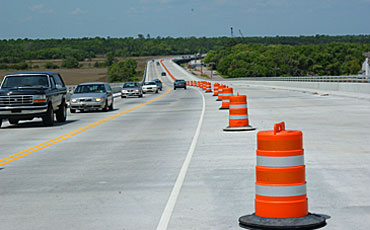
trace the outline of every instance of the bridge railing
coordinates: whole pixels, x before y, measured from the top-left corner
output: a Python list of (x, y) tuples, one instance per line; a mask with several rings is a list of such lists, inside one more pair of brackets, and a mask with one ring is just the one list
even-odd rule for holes
[(261, 81), (285, 81), (306, 82), (329, 82), (356, 83), (370, 83), (370, 79), (369, 76), (361, 75), (356, 75), (352, 76), (311, 76), (285, 77), (256, 77), (238, 78), (234, 78), (224, 79), (227, 80), (242, 80)]

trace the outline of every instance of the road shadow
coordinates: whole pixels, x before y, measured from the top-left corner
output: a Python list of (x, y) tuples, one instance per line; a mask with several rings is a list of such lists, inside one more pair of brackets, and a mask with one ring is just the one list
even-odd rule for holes
[[(50, 128), (50, 126), (45, 126), (42, 121), (28, 121), (24, 122), (24, 121), (16, 125), (10, 125), (5, 127), (1, 127), (1, 129), (15, 129), (32, 128)], [(55, 122), (53, 127), (61, 127), (77, 121), (79, 120), (67, 120), (64, 122)]]
[(109, 114), (111, 113), (119, 110), (119, 108), (115, 108), (112, 110), (110, 110), (106, 112), (104, 111), (99, 110), (81, 111), (77, 110), (74, 114), (73, 112), (73, 115), (78, 114), (90, 114), (88, 113), (95, 114)]

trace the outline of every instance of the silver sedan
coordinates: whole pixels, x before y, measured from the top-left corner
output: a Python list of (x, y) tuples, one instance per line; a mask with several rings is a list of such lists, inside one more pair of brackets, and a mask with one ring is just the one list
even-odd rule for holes
[(81, 111), (94, 110), (98, 110), (100, 109), (104, 111), (113, 110), (113, 95), (112, 90), (108, 83), (100, 83), (95, 82), (91, 83), (85, 83), (78, 85), (74, 92), (70, 98), (70, 113), (75, 113), (77, 109)]

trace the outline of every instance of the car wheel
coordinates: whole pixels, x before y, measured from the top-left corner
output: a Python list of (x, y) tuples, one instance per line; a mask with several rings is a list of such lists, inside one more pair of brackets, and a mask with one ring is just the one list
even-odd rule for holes
[(143, 94), (141, 94), (137, 97), (142, 98), (143, 96)]
[(105, 105), (103, 109), (104, 112), (107, 112), (109, 110), (108, 107), (108, 103), (106, 100)]
[(10, 118), (8, 118), (9, 123), (13, 125), (17, 125), (19, 121), (18, 119)]
[(184, 87), (185, 90), (188, 88)]
[(121, 98), (126, 98), (126, 96), (121, 96)]
[(70, 108), (70, 112), (73, 113), (77, 112), (76, 111), (76, 109), (74, 109)]
[(143, 92), (143, 94), (146, 94), (146, 92)]
[(67, 107), (65, 101), (64, 100), (60, 106), (60, 107), (56, 112), (56, 120), (59, 122), (65, 122), (67, 117)]
[(157, 89), (155, 93), (158, 94), (158, 90)]
[(174, 90), (176, 90), (176, 87), (174, 87)]
[(2, 124), (2, 119), (0, 119), (0, 129)]
[(54, 124), (54, 113), (53, 108), (50, 104), (48, 107), (48, 109), (45, 116), (42, 117), (43, 123), (46, 126), (53, 126)]
[(109, 105), (109, 110), (113, 111), (114, 107), (113, 104), (113, 100), (110, 106)]

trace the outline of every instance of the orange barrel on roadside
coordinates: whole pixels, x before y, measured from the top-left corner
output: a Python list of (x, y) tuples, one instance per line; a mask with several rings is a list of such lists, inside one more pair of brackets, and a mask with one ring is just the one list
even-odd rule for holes
[(206, 91), (207, 87), (207, 82), (205, 81), (203, 81), (203, 90)]
[(218, 109), (222, 110), (229, 109), (230, 99), (229, 97), (233, 95), (233, 88), (223, 88), (222, 93), (222, 104), (220, 108)]
[(210, 82), (206, 82), (206, 93), (212, 93), (211, 83)]
[(256, 180), (255, 215), (260, 217), (269, 218), (294, 218), (303, 217), (308, 215), (308, 203), (306, 193), (306, 185), (305, 174), (304, 155), (302, 135), (302, 131), (290, 130), (285, 130), (285, 123), (283, 122), (274, 125), (274, 130), (257, 132), (257, 155)]
[(186, 81), (186, 85), (189, 85), (189, 81)]
[(200, 87), (200, 82), (198, 80), (196, 83), (197, 88), (198, 87)]
[(249, 120), (247, 104), (247, 99), (246, 95), (240, 95), (239, 94), (235, 95), (229, 97), (230, 101), (229, 108), (229, 126), (222, 130), (227, 131), (251, 131), (256, 129), (252, 127), (249, 124)]
[(217, 97), (216, 101), (222, 101), (222, 96), (223, 90), (225, 87), (226, 86), (222, 84), (219, 86), (218, 93), (218, 99)]
[(213, 96), (218, 96), (218, 92), (220, 84), (218, 83), (214, 83), (214, 92)]
[(295, 130), (285, 130), (285, 123), (283, 122), (274, 125), (274, 130), (264, 131), (257, 132), (257, 155), (256, 178), (255, 213), (239, 217), (239, 226), (243, 228), (250, 229), (317, 229), (326, 226), (326, 217), (324, 216), (308, 212), (308, 203), (306, 191), (306, 186), (304, 156), (302, 132)]

